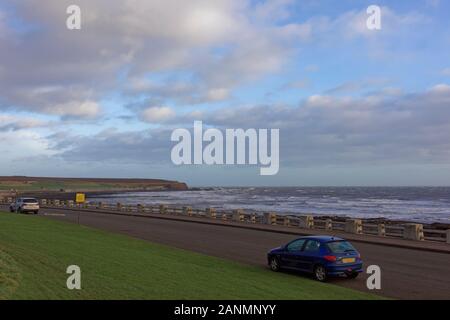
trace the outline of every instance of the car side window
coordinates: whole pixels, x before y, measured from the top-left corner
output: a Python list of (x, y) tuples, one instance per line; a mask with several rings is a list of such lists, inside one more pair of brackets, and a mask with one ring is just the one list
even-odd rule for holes
[(287, 245), (287, 250), (290, 252), (297, 251), (301, 251), (302, 248), (305, 242), (305, 240), (303, 239), (298, 239), (300, 240), (296, 240)]
[(319, 251), (320, 247), (320, 242), (316, 240), (308, 240), (308, 241), (305, 246), (304, 251), (305, 252), (315, 252)]

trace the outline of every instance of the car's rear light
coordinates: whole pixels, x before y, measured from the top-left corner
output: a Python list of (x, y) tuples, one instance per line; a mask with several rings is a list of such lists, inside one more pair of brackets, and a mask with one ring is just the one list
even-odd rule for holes
[(324, 256), (324, 259), (330, 262), (335, 262), (337, 260), (336, 256), (331, 255), (328, 255)]

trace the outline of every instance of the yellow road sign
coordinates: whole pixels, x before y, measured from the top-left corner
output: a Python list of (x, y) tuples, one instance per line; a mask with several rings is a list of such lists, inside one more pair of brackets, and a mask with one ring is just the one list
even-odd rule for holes
[(85, 194), (81, 193), (77, 193), (76, 196), (76, 203), (84, 203), (85, 201)]

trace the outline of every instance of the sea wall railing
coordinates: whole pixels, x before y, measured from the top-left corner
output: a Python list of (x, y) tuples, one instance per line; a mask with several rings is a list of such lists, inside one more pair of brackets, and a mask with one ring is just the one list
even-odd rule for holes
[[(346, 219), (335, 220), (325, 217), (310, 215), (288, 215), (271, 212), (260, 213), (254, 212), (247, 212), (241, 209), (229, 210), (217, 210), (214, 208), (207, 208), (201, 209), (188, 206), (178, 207), (170, 206), (162, 204), (158, 205), (147, 205), (137, 204), (133, 205), (120, 203), (89, 202), (78, 204), (72, 200), (40, 199), (40, 205), (43, 207), (54, 208), (54, 207), (87, 209), (103, 211), (107, 212), (110, 211), (139, 214), (156, 214), (178, 216), (193, 217), (226, 221), (253, 224), (258, 224), (290, 227), (304, 229), (331, 231), (337, 231), (354, 234), (364, 234), (382, 237), (400, 238), (419, 241), (433, 241), (442, 242), (450, 244), (450, 229), (446, 230), (436, 229), (426, 225), (415, 223), (379, 223), (369, 220), (348, 218)], [(0, 198), (0, 203), (7, 204), (12, 202), (13, 198), (10, 197), (6, 198)]]

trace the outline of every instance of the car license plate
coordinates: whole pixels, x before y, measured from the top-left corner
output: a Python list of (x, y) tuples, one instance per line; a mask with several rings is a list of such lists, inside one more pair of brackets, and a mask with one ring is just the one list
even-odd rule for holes
[(344, 263), (351, 263), (355, 262), (355, 258), (343, 258), (342, 261)]

